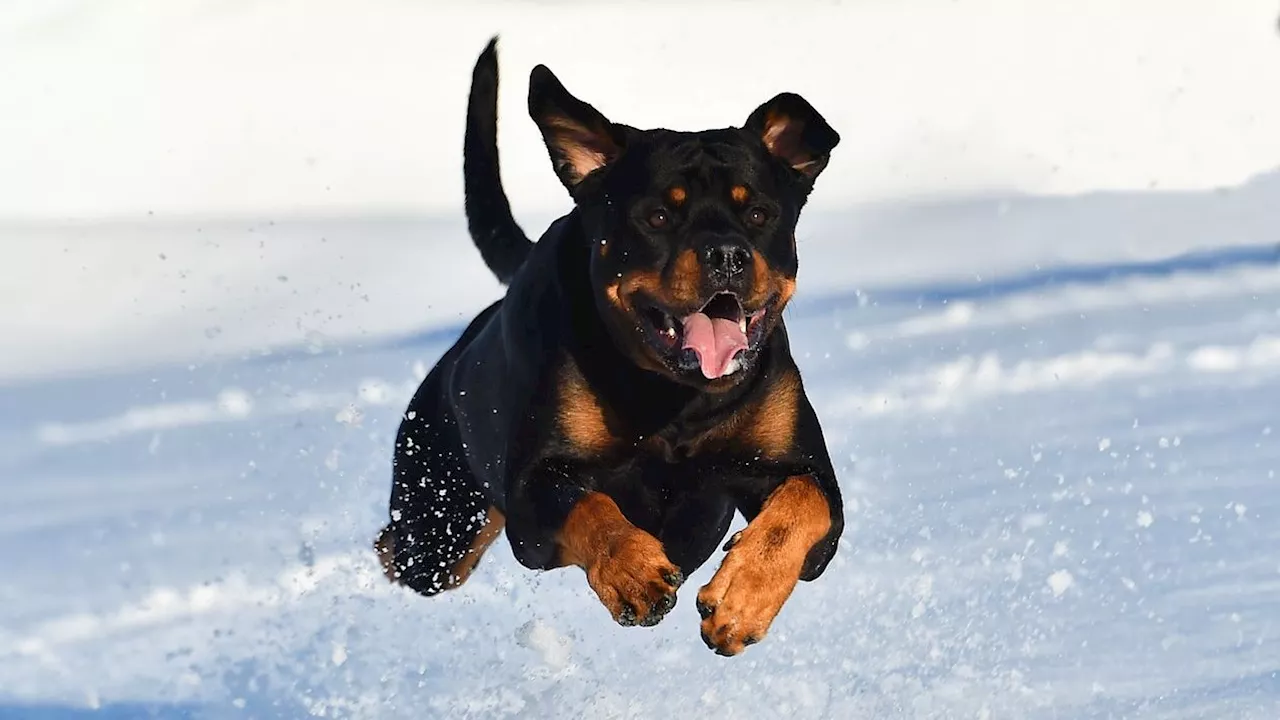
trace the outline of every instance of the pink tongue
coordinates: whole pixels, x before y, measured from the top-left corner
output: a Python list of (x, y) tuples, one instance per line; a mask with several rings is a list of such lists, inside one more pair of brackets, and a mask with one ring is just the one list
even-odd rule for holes
[(737, 353), (747, 347), (746, 337), (736, 321), (719, 318), (712, 318), (703, 313), (695, 313), (684, 319), (683, 348), (691, 348), (698, 354), (703, 374), (709, 379), (715, 379), (727, 374), (730, 364)]

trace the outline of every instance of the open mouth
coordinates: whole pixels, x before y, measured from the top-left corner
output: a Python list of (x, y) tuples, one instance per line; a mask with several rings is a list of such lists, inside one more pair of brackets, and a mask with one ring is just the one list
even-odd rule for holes
[(678, 366), (685, 370), (699, 369), (706, 378), (715, 379), (729, 375), (741, 368), (744, 354), (754, 351), (763, 334), (763, 319), (773, 300), (751, 314), (746, 313), (737, 295), (730, 292), (722, 292), (715, 295), (697, 311), (682, 317), (676, 316), (657, 306), (650, 306), (641, 312), (650, 326), (647, 333), (655, 347), (664, 355), (673, 356)]

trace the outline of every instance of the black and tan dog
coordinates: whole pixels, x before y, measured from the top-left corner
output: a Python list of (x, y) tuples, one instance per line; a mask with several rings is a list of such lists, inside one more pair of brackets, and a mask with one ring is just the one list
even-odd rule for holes
[(796, 287), (796, 221), (839, 136), (803, 98), (781, 93), (752, 112), (742, 127), (691, 132), (639, 129), (611, 122), (590, 105), (572, 96), (544, 65), (531, 72), (527, 107), (576, 206), (532, 244), (516, 224), (500, 181), (496, 141), (498, 76), (495, 37), (475, 65), (464, 144), (466, 211), (470, 232), (486, 264), (508, 288), (504, 296), (477, 316), (424, 380), (403, 417), (396, 444), (389, 522), (375, 544), (388, 577), (426, 596), (458, 587), (504, 528), (517, 561), (534, 570), (576, 565), (615, 620), (622, 625), (655, 625), (673, 607), (684, 576), (704, 564), (723, 539), (737, 510), (749, 523), (727, 543), (725, 560), (697, 597), (703, 640), (720, 654), (734, 655), (763, 637), (799, 580), (818, 578), (832, 558), (844, 525), (841, 496), (819, 424), (790, 351), (781, 315)]

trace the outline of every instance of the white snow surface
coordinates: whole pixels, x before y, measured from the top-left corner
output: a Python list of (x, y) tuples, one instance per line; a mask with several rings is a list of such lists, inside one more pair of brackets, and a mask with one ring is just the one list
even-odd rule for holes
[[(385, 584), (368, 545), (385, 514), (391, 441), (406, 399), (459, 328), (443, 320), (411, 334), (272, 346), (271, 351), (10, 378), (0, 396), (0, 717), (71, 717), (94, 708), (110, 717), (306, 717), (651, 717), (698, 714), (732, 717), (1192, 717), (1273, 718), (1280, 709), (1280, 522), (1280, 433), (1280, 269), (1265, 247), (1208, 249), (1197, 255), (994, 276), (982, 282), (884, 284), (881, 288), (801, 291), (787, 323), (845, 491), (848, 528), (837, 557), (822, 577), (797, 589), (764, 642), (731, 660), (703, 648), (690, 594), (710, 577), (719, 556), (690, 579), (674, 612), (653, 630), (614, 626), (577, 571), (527, 572), (499, 542), (463, 589), (429, 600)], [(206, 298), (214, 321), (191, 309), (120, 337), (149, 349), (182, 347), (175, 330), (264, 321), (231, 296)], [(460, 278), (483, 286), (481, 262), (459, 232), (422, 237)], [(395, 296), (404, 261), (352, 256), (387, 273), (369, 292)], [(807, 262), (856, 270), (856, 258), (815, 241)], [(227, 274), (262, 275), (250, 253), (224, 260)], [(1125, 207), (1163, 200), (1140, 194), (1114, 200), (1121, 223)], [(405, 286), (399, 314), (428, 317)], [(910, 235), (909, 225), (881, 227), (886, 242)], [(107, 242), (131, 241), (108, 227), (88, 231)], [(952, 230), (962, 236), (985, 220), (957, 220)], [(288, 273), (305, 278), (309, 265), (301, 255)], [(377, 239), (385, 225), (370, 221), (366, 236)], [(200, 249), (171, 240), (174, 255)]]
[[(576, 18), (584, 45), (625, 54), (649, 44), (663, 14), (568, 2), (487, 4), (465, 10), (380, 0), (369, 16), (327, 1), (287, 34), (288, 3), (121, 3), (108, 12), (77, 2), (7, 4), (0, 58), (58, 61), (42, 75), (17, 73), (0, 102), (50, 96), (72, 110), (145, 83), (128, 72), (145, 65), (174, 97), (123, 95), (151, 109), (136, 128), (120, 117), (0, 112), (0, 190), (0, 677), (0, 717), (243, 717), (1280, 718), (1280, 183), (1272, 28), (1271, 3), (1229, 3), (1198, 14), (1193, 3), (1027, 5), (929, 2), (812, 4), (800, 18), (762, 14), (764, 5), (698, 4), (690, 12), (707, 19), (732, 7), (802, 38), (816, 65), (845, 31), (849, 90), (821, 77), (798, 89), (825, 99), (848, 147), (822, 179), (802, 227), (800, 289), (786, 322), (845, 493), (847, 532), (826, 574), (797, 588), (766, 639), (735, 659), (718, 658), (701, 644), (692, 595), (714, 572), (720, 553), (687, 581), (674, 612), (653, 629), (615, 626), (576, 570), (524, 571), (499, 541), (464, 588), (429, 600), (386, 584), (369, 547), (385, 515), (393, 434), (410, 393), (471, 315), (500, 294), (465, 235), (456, 182), (465, 70), (493, 27), (506, 32), (504, 68), (557, 58), (572, 89), (607, 99), (626, 120), (688, 126), (731, 121), (787, 78), (788, 57), (676, 101), (649, 102), (637, 92), (657, 51), (577, 66), (557, 23)], [(502, 130), (519, 217), (535, 235), (564, 203), (530, 131), (508, 121)], [(671, 63), (710, 78), (734, 42), (664, 23)], [(40, 116), (87, 123), (42, 165), (21, 133), (56, 132)], [(257, 125), (226, 108), (210, 116), (188, 101), (202, 94), (258, 101), (275, 124)], [(356, 101), (313, 115), (326, 88), (348, 94), (385, 63), (390, 77)], [(316, 167), (340, 167), (310, 181), (289, 164), (325, 145), (326, 132), (344, 137)], [(354, 131), (332, 128), (365, 113), (388, 124), (384, 135), (348, 142)], [(591, 23), (632, 21), (635, 37), (588, 32)], [(354, 40), (350, 67), (324, 52), (341, 36)], [(505, 117), (518, 117), (522, 83), (504, 84)], [(228, 70), (197, 61), (229, 37)], [(109, 58), (86, 78), (73, 48)], [(932, 125), (893, 125), (892, 112), (930, 116)], [(1005, 63), (1019, 66), (1019, 83), (994, 83)], [(222, 123), (228, 134), (206, 148), (196, 138)], [(80, 176), (76, 152), (102, 161)]]

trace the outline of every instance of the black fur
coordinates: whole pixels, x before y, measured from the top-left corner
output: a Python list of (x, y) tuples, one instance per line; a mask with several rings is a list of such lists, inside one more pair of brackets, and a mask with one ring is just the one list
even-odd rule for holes
[[(794, 278), (797, 268), (793, 228), (838, 136), (802, 97), (784, 93), (758, 107), (741, 127), (694, 132), (644, 131), (610, 122), (594, 108), (569, 94), (547, 67), (531, 72), (528, 111), (543, 133), (553, 168), (574, 199), (576, 207), (531, 244), (514, 220), (500, 179), (496, 142), (497, 57), (492, 41), (475, 66), (464, 149), (467, 218), (473, 239), (487, 265), (508, 288), (504, 297), (481, 312), (437, 363), (408, 406), (396, 443), (388, 536), (393, 542), (393, 568), (401, 581), (426, 596), (444, 589), (447, 572), (466, 551), (491, 505), (506, 515), (506, 533), (517, 561), (534, 570), (561, 566), (555, 536), (575, 502), (590, 490), (611, 496), (630, 522), (660, 539), (670, 560), (687, 575), (706, 561), (721, 543), (736, 510), (750, 520), (784, 478), (801, 475), (813, 476), (830, 506), (831, 531), (810, 552), (800, 577), (812, 581), (828, 566), (843, 528), (841, 496), (817, 417), (801, 389), (789, 447), (771, 458), (732, 433), (707, 440), (734, 414), (762, 401), (782, 378), (798, 377), (781, 314), (786, 298), (760, 299), (759, 339), (743, 357), (740, 371), (711, 381), (689, 364), (688, 350), (670, 352), (643, 318), (698, 310), (663, 303), (679, 252), (692, 249), (699, 259), (698, 302), (725, 288), (749, 296), (751, 277), (715, 273), (706, 266), (718, 248), (735, 245), (757, 252), (779, 277)], [(601, 451), (585, 448), (568, 437), (559, 414), (561, 382), (569, 369), (586, 381), (616, 442)], [(619, 278), (650, 270), (663, 278), (658, 297), (633, 296), (661, 308), (629, 312), (610, 299), (607, 288)], [(686, 189), (687, 199), (677, 207), (662, 194), (675, 183)], [(731, 186), (751, 187), (750, 202), (734, 204)]]
[(464, 175), (465, 209), (469, 232), (488, 267), (503, 284), (507, 284), (529, 254), (532, 244), (514, 218), (500, 178), (500, 167), (497, 146), (497, 111), (498, 69), (496, 51), (497, 37), (488, 43), (475, 66), (467, 111), (467, 119), (464, 140)]

